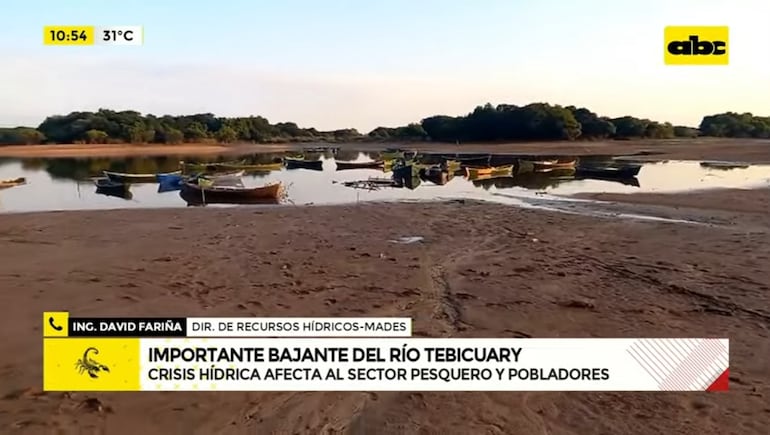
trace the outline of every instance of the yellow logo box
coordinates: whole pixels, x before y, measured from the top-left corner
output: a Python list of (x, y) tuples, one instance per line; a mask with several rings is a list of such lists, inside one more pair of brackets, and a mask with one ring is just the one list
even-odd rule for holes
[(140, 391), (140, 340), (136, 338), (43, 338), (43, 390), (48, 391)]
[(664, 62), (668, 65), (729, 65), (729, 26), (669, 26), (664, 29)]

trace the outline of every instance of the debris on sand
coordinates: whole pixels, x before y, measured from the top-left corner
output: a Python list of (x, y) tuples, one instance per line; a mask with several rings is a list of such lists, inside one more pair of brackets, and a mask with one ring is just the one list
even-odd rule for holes
[(98, 413), (111, 413), (112, 411), (111, 407), (104, 405), (99, 399), (95, 398), (87, 398), (82, 401), (76, 408), (82, 410), (89, 412)]
[(557, 305), (567, 308), (592, 309), (596, 308), (592, 302), (585, 300), (573, 299), (562, 301), (558, 302)]

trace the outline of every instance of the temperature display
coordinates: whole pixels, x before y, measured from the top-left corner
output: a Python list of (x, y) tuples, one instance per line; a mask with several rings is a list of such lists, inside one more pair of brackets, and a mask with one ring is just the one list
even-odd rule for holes
[(143, 28), (140, 26), (105, 26), (103, 27), (97, 27), (97, 45), (143, 45)]

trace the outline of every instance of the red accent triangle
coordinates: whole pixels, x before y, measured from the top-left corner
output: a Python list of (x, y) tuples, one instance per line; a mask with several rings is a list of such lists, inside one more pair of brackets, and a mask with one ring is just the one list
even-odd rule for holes
[(728, 391), (729, 387), (729, 367), (705, 390), (708, 391)]

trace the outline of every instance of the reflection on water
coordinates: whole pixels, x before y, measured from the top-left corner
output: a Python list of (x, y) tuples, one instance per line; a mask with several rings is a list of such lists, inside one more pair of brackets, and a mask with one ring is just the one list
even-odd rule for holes
[[(319, 151), (302, 155), (305, 161), (319, 162), (320, 170), (312, 164), (296, 164), (294, 169), (248, 172), (242, 178), (244, 187), (256, 187), (280, 180), (287, 188), (287, 199), (294, 204), (334, 204), (364, 201), (419, 200), (457, 198), (468, 198), (510, 203), (517, 197), (531, 198), (541, 194), (566, 195), (585, 192), (592, 193), (672, 192), (712, 188), (748, 188), (770, 184), (770, 165), (757, 165), (671, 161), (644, 164), (636, 177), (597, 179), (572, 170), (538, 173), (516, 169), (512, 175), (498, 176), (482, 175), (470, 180), (460, 171), (446, 175), (439, 172), (424, 174), (423, 179), (405, 180), (404, 188), (353, 189), (345, 186), (344, 182), (391, 178), (390, 167), (337, 170), (335, 161), (354, 162), (369, 162), (380, 158), (377, 152), (363, 153), (351, 150)], [(101, 176), (103, 171), (146, 174), (171, 172), (179, 169), (179, 161), (207, 163), (233, 161), (233, 157), (222, 158), (165, 156), (148, 158), (46, 159), (0, 159), (0, 180), (25, 177), (28, 184), (0, 190), (0, 212), (127, 208), (187, 207), (188, 203), (176, 189), (160, 186), (156, 183), (132, 184), (123, 188), (105, 186), (97, 188), (91, 178)], [(247, 165), (267, 165), (288, 157), (301, 157), (291, 153), (268, 153), (238, 157), (238, 161)], [(494, 155), (490, 158), (483, 156), (476, 158), (496, 165), (507, 164), (511, 156)], [(420, 161), (441, 161), (441, 155), (430, 155)], [(592, 158), (585, 158), (579, 162), (591, 162)]]

